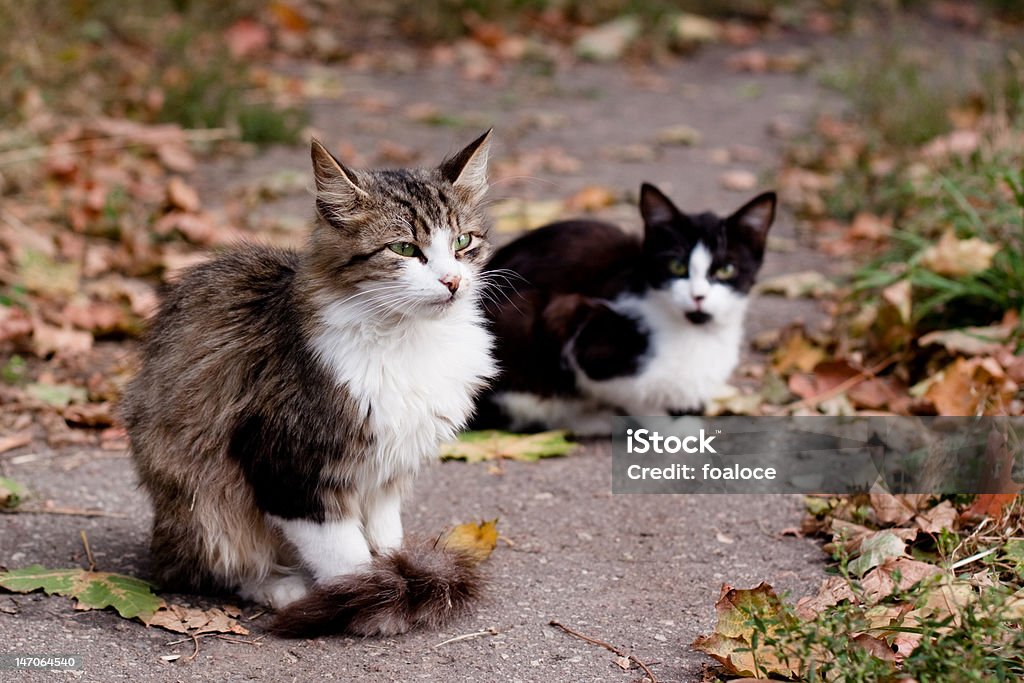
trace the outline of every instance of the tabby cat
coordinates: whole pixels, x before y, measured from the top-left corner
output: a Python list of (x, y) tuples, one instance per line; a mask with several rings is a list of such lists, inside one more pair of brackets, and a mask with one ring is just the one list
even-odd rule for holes
[(419, 624), (437, 626), (466, 608), (479, 591), (479, 578), (468, 557), (430, 543), (404, 543), (400, 504), (422, 464), (436, 456), (440, 442), (454, 437), (470, 415), (474, 397), (496, 370), (478, 298), (482, 290), (481, 269), (488, 255), (487, 224), (481, 204), (486, 188), (489, 131), (433, 170), (354, 170), (345, 167), (318, 142), (312, 141), (316, 222), (305, 249), (297, 251), (258, 246), (241, 247), (188, 270), (165, 296), (143, 346), (140, 371), (127, 388), (122, 407), (136, 469), (153, 505), (152, 552), (154, 571), (163, 585), (196, 591), (227, 590), (277, 609), (275, 629), (288, 635), (341, 630), (362, 635), (399, 633)]

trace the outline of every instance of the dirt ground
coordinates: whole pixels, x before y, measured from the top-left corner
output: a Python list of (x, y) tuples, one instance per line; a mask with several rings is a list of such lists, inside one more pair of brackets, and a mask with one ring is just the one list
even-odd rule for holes
[[(443, 632), (420, 632), (392, 639), (328, 638), (290, 641), (267, 637), (242, 644), (212, 637), (193, 642), (104, 612), (75, 612), (66, 598), (0, 595), (0, 637), (7, 652), (84, 654), (84, 672), (19, 674), (19, 679), (285, 681), (321, 679), (388, 681), (632, 681), (642, 679), (640, 670), (622, 671), (612, 653), (550, 627), (551, 620), (634, 653), (663, 681), (697, 681), (711, 660), (691, 650), (688, 644), (714, 626), (714, 604), (723, 583), (748, 588), (764, 580), (796, 597), (814, 589), (823, 577), (824, 555), (814, 542), (779, 534), (800, 521), (800, 501), (786, 496), (612, 496), (610, 447), (592, 442), (571, 457), (534, 463), (504, 463), (497, 474), (487, 464), (443, 463), (426, 471), (405, 511), (408, 529), (433, 535), (448, 524), (498, 517), (504, 538), (485, 567), (492, 584), (476, 612)], [(724, 190), (719, 178), (727, 170), (751, 170), (766, 182), (778, 162), (780, 139), (771, 132), (797, 130), (830, 101), (811, 76), (737, 73), (725, 67), (727, 52), (711, 48), (692, 60), (637, 70), (620, 65), (582, 66), (551, 76), (514, 70), (502, 84), (487, 84), (458, 79), (451, 68), (416, 68), (404, 73), (333, 69), (345, 90), (340, 98), (313, 103), (314, 124), (330, 147), (343, 138), (372, 164), (381, 139), (392, 140), (422, 154), (419, 163), (434, 163), (491, 124), (495, 129), (494, 160), (527, 150), (554, 146), (581, 163), (574, 173), (537, 169), (524, 180), (498, 183), (496, 197), (563, 198), (592, 184), (635, 193), (643, 180), (658, 184), (685, 209), (729, 211), (757, 192)], [(27, 447), (4, 454), (5, 472), (59, 506), (97, 508), (109, 514), (96, 517), (25, 514), (0, 516), (0, 542), (7, 566), (68, 566), (84, 562), (79, 531), (87, 534), (100, 569), (147, 576), (148, 509), (125, 454)], [(303, 148), (273, 148), (254, 157), (209, 165), (194, 179), (206, 203), (284, 168), (306, 173), (309, 153)], [(782, 210), (762, 275), (829, 268), (822, 257), (800, 246), (793, 220)], [(751, 307), (749, 334), (821, 316), (814, 303), (765, 296)], [(308, 219), (312, 209), (308, 194), (293, 191), (259, 209), (268, 216)], [(427, 101), (468, 124), (455, 128), (424, 125), (407, 116), (408, 106)], [(682, 123), (702, 134), (696, 146), (654, 146), (657, 130)], [(637, 225), (635, 209), (612, 217)], [(244, 622), (258, 638), (264, 618)], [(194, 605), (224, 604), (185, 596)], [(259, 610), (243, 605), (250, 618)], [(173, 663), (160, 657), (181, 654)]]

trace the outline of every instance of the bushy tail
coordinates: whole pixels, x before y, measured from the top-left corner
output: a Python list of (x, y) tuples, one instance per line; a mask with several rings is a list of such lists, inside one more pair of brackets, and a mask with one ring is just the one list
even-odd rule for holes
[(445, 548), (443, 543), (413, 542), (387, 555), (375, 558), (370, 567), (358, 573), (338, 577), (334, 583), (324, 585), (279, 611), (269, 630), (286, 637), (300, 637), (339, 633), (367, 636), (387, 636), (402, 633), (416, 627), (439, 628), (466, 611), (480, 593), (483, 581), (473, 558), (461, 551)]

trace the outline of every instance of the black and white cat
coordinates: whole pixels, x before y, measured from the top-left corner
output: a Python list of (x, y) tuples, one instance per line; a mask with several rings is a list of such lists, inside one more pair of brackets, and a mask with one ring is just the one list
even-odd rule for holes
[(762, 193), (724, 219), (713, 213), (684, 214), (655, 186), (643, 184), (639, 205), (645, 226), (642, 240), (606, 223), (591, 221), (560, 222), (537, 229), (497, 251), (486, 268), (506, 283), (485, 307), (497, 340), (496, 355), (503, 373), (479, 403), (474, 426), (523, 430), (567, 428), (579, 435), (608, 434), (613, 414), (654, 415), (697, 413), (721, 390), (738, 362), (748, 297), (763, 260), (767, 234), (775, 216), (776, 194)]

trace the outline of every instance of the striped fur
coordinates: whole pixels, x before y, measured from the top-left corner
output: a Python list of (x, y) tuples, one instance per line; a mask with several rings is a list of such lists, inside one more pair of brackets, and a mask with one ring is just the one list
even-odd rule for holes
[[(122, 405), (136, 468), (153, 504), (153, 572), (163, 584), (196, 591), (229, 590), (276, 608), (323, 593), (323, 586), (372, 586), (382, 557), (403, 557), (400, 503), (420, 466), (436, 455), (439, 440), (452, 437), (468, 419), (474, 396), (495, 371), (478, 301), (483, 286), (479, 272), (488, 255), (487, 226), (480, 204), (484, 194), (489, 132), (435, 169), (358, 171), (346, 168), (315, 140), (312, 147), (318, 217), (306, 248), (300, 252), (247, 245), (191, 269), (168, 292), (143, 344), (140, 371), (127, 388)], [(402, 256), (388, 245), (408, 243), (415, 253)], [(414, 612), (389, 603), (399, 621)], [(443, 572), (453, 564), (428, 562), (427, 566)], [(369, 606), (375, 597), (365, 594), (356, 603)]]

